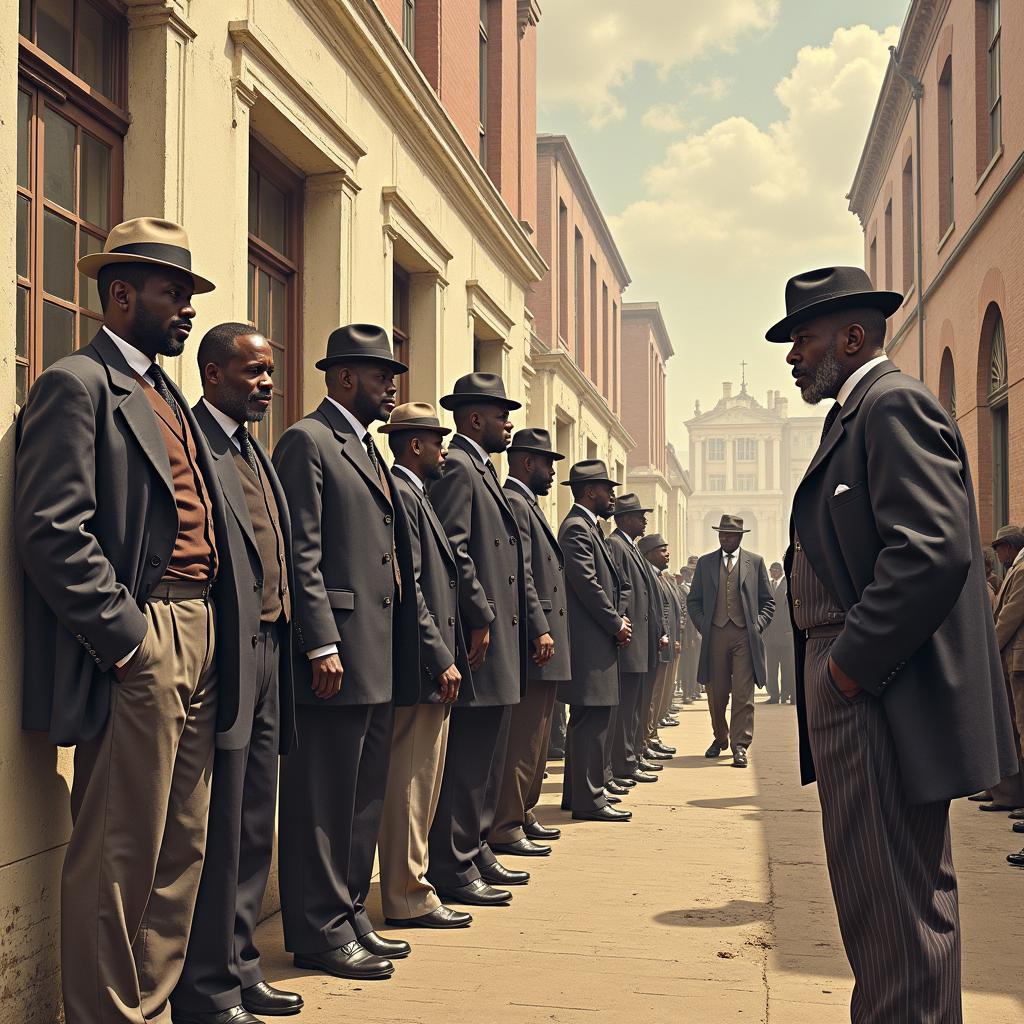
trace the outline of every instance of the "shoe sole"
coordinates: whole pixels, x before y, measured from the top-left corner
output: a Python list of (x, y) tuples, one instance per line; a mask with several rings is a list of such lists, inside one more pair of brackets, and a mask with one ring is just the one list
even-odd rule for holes
[(450, 896), (439, 892), (438, 896), (444, 903), (452, 903), (465, 906), (471, 906), (485, 908), (507, 906), (512, 902), (511, 896), (506, 900), (499, 900), (487, 902), (468, 900), (464, 897)]
[(574, 820), (601, 822), (616, 823), (626, 822), (631, 820), (631, 817), (615, 818), (608, 818), (585, 816), (581, 816), (573, 815)]
[(299, 1014), (304, 1007), (304, 1003), (300, 1003), (293, 1008), (281, 1009), (254, 1008), (242, 1002), (243, 1009), (257, 1017), (270, 1017), (291, 1016)]
[(531, 858), (545, 857), (550, 855), (551, 851), (550, 848), (541, 852), (530, 852), (519, 850), (515, 850), (504, 848), (489, 844), (492, 851), (504, 855)]
[(301, 957), (294, 957), (293, 961), (295, 966), (301, 969), (315, 971), (348, 980), (358, 981), (379, 980), (386, 980), (394, 974), (393, 968), (385, 972), (373, 973), (346, 973), (328, 968), (323, 965)]
[(413, 920), (402, 920), (385, 918), (385, 921), (389, 926), (407, 928), (408, 927), (418, 927), (427, 929), (444, 930), (470, 927), (472, 921), (449, 923), (426, 923)]

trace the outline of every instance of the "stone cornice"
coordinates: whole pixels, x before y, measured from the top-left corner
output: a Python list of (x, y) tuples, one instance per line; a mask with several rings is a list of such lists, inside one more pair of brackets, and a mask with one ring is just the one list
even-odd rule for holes
[(487, 324), (495, 334), (504, 340), (508, 338), (515, 322), (478, 280), (472, 279), (466, 281), (467, 301), (467, 309), (469, 314)]
[(398, 185), (382, 188), (382, 207), (384, 215), (384, 230), (392, 232), (406, 240), (435, 271), (443, 276), (447, 274), (448, 266), (453, 254), (420, 216), (409, 199)]
[(197, 34), (188, 23), (186, 5), (179, 0), (123, 0), (126, 4), (130, 30), (163, 26), (169, 27), (188, 43), (194, 40)]
[(674, 354), (674, 349), (670, 340), (660, 307), (659, 302), (623, 302), (621, 312), (623, 320), (629, 319), (644, 320), (650, 323), (664, 363), (668, 361)]
[(517, 23), (519, 36), (522, 37), (527, 27), (536, 26), (539, 22), (541, 15), (541, 9), (537, 0), (517, 0)]

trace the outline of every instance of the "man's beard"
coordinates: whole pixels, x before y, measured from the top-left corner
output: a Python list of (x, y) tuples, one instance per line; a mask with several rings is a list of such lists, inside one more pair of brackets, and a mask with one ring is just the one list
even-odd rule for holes
[(364, 386), (361, 381), (358, 381), (355, 399), (355, 414), (357, 419), (365, 425), (377, 420), (385, 422), (389, 419), (390, 413), (383, 409), (384, 399), (377, 401)]
[(827, 398), (833, 398), (837, 395), (843, 380), (843, 368), (837, 357), (837, 340), (832, 340), (825, 354), (814, 369), (803, 374), (807, 382), (801, 390), (801, 397), (805, 403), (815, 405)]
[(144, 350), (153, 349), (158, 354), (171, 357), (180, 356), (185, 346), (185, 340), (173, 336), (172, 331), (184, 321), (174, 321), (170, 327), (165, 327), (162, 321), (139, 304), (136, 308), (132, 327), (133, 337), (136, 343), (141, 342)]

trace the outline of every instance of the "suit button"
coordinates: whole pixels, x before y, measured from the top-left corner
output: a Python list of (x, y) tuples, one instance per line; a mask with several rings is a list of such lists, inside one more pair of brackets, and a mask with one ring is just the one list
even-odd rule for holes
[(448, 618), (448, 625), (451, 626), (455, 626), (456, 622), (455, 617), (451, 616), (449, 617)]
[(392, 521), (392, 517), (390, 514), (386, 514), (383, 518), (384, 525), (391, 525)]
[(453, 579), (449, 579), (449, 587), (454, 590), (457, 584), (457, 581)]
[(508, 581), (510, 585), (514, 584), (516, 580), (516, 576), (514, 575), (510, 575)]
[(262, 581), (256, 580), (253, 585), (253, 590), (258, 592), (262, 586)]
[(254, 634), (251, 638), (251, 643), (253, 648), (257, 647), (258, 643), (258, 636)]
[(552, 588), (552, 592), (556, 594), (558, 589), (557, 586), (553, 586)]
[(794, 598), (793, 601), (793, 606), (796, 607), (801, 607), (802, 603), (800, 598)]
[(150, 558), (150, 562), (151, 566), (158, 567), (161, 563), (161, 559), (155, 555)]
[(564, 616), (565, 612), (564, 609), (560, 608), (559, 610), (559, 614), (560, 616)]
[(514, 625), (518, 625), (519, 620), (518, 616), (513, 616), (512, 623)]
[(560, 573), (564, 571), (562, 566), (561, 565), (557, 568)]
[(494, 541), (494, 545), (499, 548), (501, 541), (500, 543), (500, 539), (496, 538)]
[(388, 597), (383, 600), (383, 607), (390, 607), (392, 603), (392, 598)]
[(509, 541), (510, 545), (515, 545), (516, 543), (516, 538), (513, 536), (509, 536)]
[(795, 550), (797, 551), (801, 551), (802, 549), (801, 543), (798, 540), (795, 544)]
[(382, 558), (382, 564), (386, 564), (391, 562), (392, 558), (391, 553), (385, 553)]

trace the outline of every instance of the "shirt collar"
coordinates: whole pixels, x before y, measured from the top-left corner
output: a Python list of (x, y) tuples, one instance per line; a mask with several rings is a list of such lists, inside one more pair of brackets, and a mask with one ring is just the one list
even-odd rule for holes
[(585, 515), (591, 520), (592, 524), (596, 526), (598, 522), (597, 516), (592, 511), (575, 502), (573, 507), (582, 510)]
[[(742, 548), (740, 547), (730, 554), (738, 560)], [(728, 557), (727, 553), (722, 548), (721, 551), (723, 561)]]
[(425, 492), (425, 487), (423, 481), (414, 473), (405, 467), (399, 464), (392, 465), (392, 473), (400, 472), (404, 477), (415, 485), (421, 492)]
[(613, 532), (613, 533), (617, 533), (624, 539), (635, 547), (638, 547), (636, 538), (632, 538), (627, 534), (619, 527), (617, 526)]
[(532, 501), (537, 501), (536, 496), (529, 487), (517, 478), (511, 475), (506, 477), (506, 483), (512, 483), (517, 487)]
[(354, 415), (346, 408), (328, 395), (327, 400), (331, 402), (345, 417), (352, 427), (357, 437), (361, 442), (365, 442), (366, 437), (370, 435), (368, 428), (358, 421)]
[(207, 400), (204, 396), (201, 400), (209, 412), (238, 450), (241, 450), (239, 441), (236, 436), (236, 432), (241, 424), (234, 420), (234, 418), (227, 415), (220, 410)]
[(462, 438), (485, 466), (491, 461), (489, 455), (476, 441), (458, 432), (456, 436)]
[(104, 324), (103, 329), (115, 344), (128, 363), (130, 368), (138, 375), (145, 378), (151, 385), (153, 382), (149, 375), (149, 370), (154, 361), (138, 349), (118, 336)]
[(837, 404), (841, 407), (848, 399), (856, 386), (874, 367), (887, 360), (887, 356), (883, 354), (867, 362), (850, 375), (841, 387), (836, 397)]

